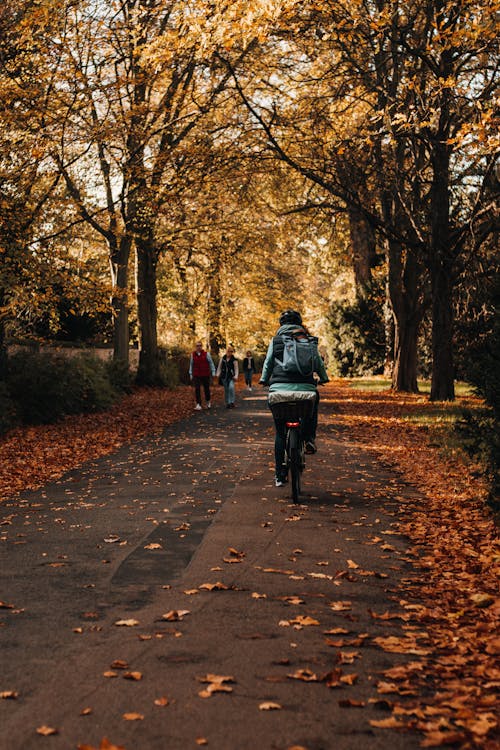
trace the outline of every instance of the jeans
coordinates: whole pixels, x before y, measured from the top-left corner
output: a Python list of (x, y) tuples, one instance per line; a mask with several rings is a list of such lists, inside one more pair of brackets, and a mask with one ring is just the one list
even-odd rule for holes
[[(280, 479), (285, 478), (287, 473), (284, 465), (286, 441), (286, 420), (282, 419), (274, 419), (275, 427), (275, 476)], [(317, 394), (313, 409), (311, 416), (302, 420), (301, 430), (303, 438), (307, 442), (316, 439), (316, 435), (318, 420), (318, 416), (319, 394)]]
[(235, 388), (234, 379), (224, 380), (224, 391), (225, 401), (226, 405), (230, 404), (234, 404), (235, 398)]
[(210, 376), (194, 376), (193, 380), (195, 388), (195, 396), (197, 404), (201, 404), (201, 387), (203, 386), (204, 391), (205, 399), (207, 403), (211, 400), (210, 387)]
[(248, 387), (252, 387), (252, 382), (253, 370), (249, 369), (251, 370), (246, 370), (244, 371), (245, 383)]

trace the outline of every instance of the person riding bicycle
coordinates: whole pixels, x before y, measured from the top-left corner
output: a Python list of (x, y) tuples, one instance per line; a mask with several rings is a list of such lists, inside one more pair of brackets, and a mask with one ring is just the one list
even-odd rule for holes
[[(323, 360), (317, 351), (313, 363), (313, 373), (306, 375), (295, 373), (285, 372), (282, 365), (284, 345), (282, 338), (283, 334), (296, 335), (302, 333), (307, 336), (309, 331), (303, 326), (301, 314), (294, 310), (288, 309), (281, 314), (279, 320), (279, 327), (268, 348), (261, 375), (260, 384), (269, 385), (270, 392), (281, 391), (308, 391), (317, 392), (311, 417), (304, 420), (302, 427), (307, 453), (316, 453), (316, 433), (318, 418), (318, 411), (319, 395), (317, 391), (317, 383), (328, 383), (328, 377)], [(288, 481), (284, 464), (286, 433), (286, 420), (274, 418), (275, 428), (275, 485), (280, 488)]]

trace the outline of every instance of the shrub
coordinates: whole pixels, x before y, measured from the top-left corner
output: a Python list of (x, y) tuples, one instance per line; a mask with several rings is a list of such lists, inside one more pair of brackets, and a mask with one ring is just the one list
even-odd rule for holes
[(110, 406), (116, 398), (117, 392), (112, 386), (107, 375), (105, 363), (90, 355), (82, 355), (75, 357), (65, 357), (59, 354), (19, 352), (11, 357), (8, 368), (7, 381), (10, 393), (17, 405), (19, 415), (23, 422), (32, 424), (53, 422), (66, 414), (70, 414), (102, 410)]
[(354, 304), (338, 303), (332, 304), (329, 312), (328, 319), (331, 329), (332, 351), (332, 364), (340, 376), (350, 377), (372, 375), (384, 373), (385, 341), (384, 324), (379, 302), (371, 298), (357, 300)]
[(112, 359), (107, 362), (105, 366), (108, 378), (113, 388), (118, 391), (125, 393), (130, 393), (132, 390), (133, 376), (128, 363), (123, 360), (118, 360)]
[(477, 456), (485, 463), (491, 482), (490, 503), (500, 509), (500, 374), (500, 280), (497, 280), (490, 290), (490, 306), (489, 330), (481, 346), (476, 349), (475, 356), (470, 357), (467, 372), (467, 378), (475, 387), (476, 392), (486, 401), (487, 409), (478, 413), (466, 412), (457, 425), (469, 453)]
[(6, 383), (0, 380), (0, 434), (2, 434), (15, 425), (16, 421), (16, 410), (15, 405), (11, 397)]

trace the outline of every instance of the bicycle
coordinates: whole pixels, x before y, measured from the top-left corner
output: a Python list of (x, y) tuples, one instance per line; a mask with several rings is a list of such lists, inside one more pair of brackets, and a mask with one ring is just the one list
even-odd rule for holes
[(302, 421), (311, 415), (317, 395), (315, 391), (276, 391), (269, 394), (268, 403), (273, 415), (276, 419), (285, 420), (286, 428), (285, 455), (285, 462), (287, 470), (290, 474), (293, 502), (298, 504), (301, 491), (301, 476), (305, 466), (305, 443), (302, 431)]

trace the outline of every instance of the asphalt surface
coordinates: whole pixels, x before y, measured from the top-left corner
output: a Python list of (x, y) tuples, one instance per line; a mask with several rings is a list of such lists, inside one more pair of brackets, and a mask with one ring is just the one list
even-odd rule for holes
[(402, 654), (387, 653), (372, 643), (375, 636), (402, 636), (403, 621), (375, 616), (401, 611), (402, 580), (412, 572), (407, 540), (396, 531), (397, 519), (417, 493), (352, 442), (335, 419), (335, 405), (322, 401), (317, 455), (308, 458), (303, 480), (303, 504), (292, 505), (289, 488), (273, 487), (273, 429), (263, 390), (259, 388), (240, 394), (234, 411), (218, 406), (167, 428), (163, 435), (138, 441), (63, 477), (59, 482), (0, 505), (0, 693), (17, 695), (0, 699), (0, 750), (99, 748), (103, 739), (126, 750), (182, 750), (204, 746), (225, 750), (312, 750), (372, 748), (403, 750), (420, 747), (418, 735), (374, 728), (369, 722), (390, 716), (376, 687), (385, 669), (407, 660)]

